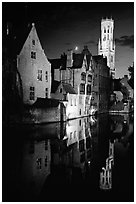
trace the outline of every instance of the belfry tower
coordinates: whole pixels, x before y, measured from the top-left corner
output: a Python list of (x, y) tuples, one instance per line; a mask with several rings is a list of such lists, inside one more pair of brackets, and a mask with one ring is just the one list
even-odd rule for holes
[(110, 72), (113, 78), (115, 77), (115, 43), (113, 39), (114, 22), (112, 19), (109, 19), (105, 18), (107, 19), (102, 19), (101, 22), (101, 38), (99, 39), (98, 50), (98, 55), (104, 55), (102, 56), (107, 57), (107, 64), (110, 68)]

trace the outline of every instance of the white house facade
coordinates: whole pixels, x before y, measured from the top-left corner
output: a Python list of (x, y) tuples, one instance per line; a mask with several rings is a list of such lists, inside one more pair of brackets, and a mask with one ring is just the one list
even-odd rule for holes
[(23, 100), (24, 104), (33, 104), (36, 100), (38, 98), (50, 98), (51, 88), (51, 65), (46, 56), (43, 49), (42, 48), (40, 41), (38, 37), (34, 23), (33, 22), (32, 27), (32, 28), (24, 44), (20, 53), (17, 57), (17, 67), (21, 77), (23, 92)]

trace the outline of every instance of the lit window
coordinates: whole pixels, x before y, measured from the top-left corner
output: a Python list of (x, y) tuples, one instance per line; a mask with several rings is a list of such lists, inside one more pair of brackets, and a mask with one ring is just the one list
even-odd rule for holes
[(83, 71), (83, 73), (81, 73), (81, 80), (85, 81), (86, 79), (86, 75)]
[(48, 88), (46, 88), (45, 91), (45, 97), (48, 98)]
[(34, 87), (30, 87), (30, 100), (34, 100), (35, 94), (35, 88)]
[(35, 40), (32, 40), (32, 45), (35, 45)]
[(48, 71), (46, 71), (45, 76), (46, 82), (48, 82)]
[(31, 52), (31, 57), (32, 59), (36, 59), (36, 52), (31, 51), (33, 52)]
[(40, 81), (42, 81), (42, 70), (38, 70), (38, 74), (37, 79)]

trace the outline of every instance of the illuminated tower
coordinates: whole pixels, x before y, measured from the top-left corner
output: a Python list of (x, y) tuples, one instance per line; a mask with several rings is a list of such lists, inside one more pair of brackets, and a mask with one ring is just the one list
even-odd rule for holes
[(112, 19), (109, 19), (105, 18), (107, 19), (102, 19), (101, 22), (101, 38), (99, 39), (98, 50), (98, 55), (104, 55), (102, 56), (107, 57), (107, 64), (110, 68), (110, 72), (114, 79), (115, 73), (115, 43), (113, 39), (114, 22)]

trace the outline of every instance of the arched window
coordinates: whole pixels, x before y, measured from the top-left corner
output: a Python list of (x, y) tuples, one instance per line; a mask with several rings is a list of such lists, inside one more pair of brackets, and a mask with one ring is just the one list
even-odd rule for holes
[(80, 84), (80, 94), (85, 94), (85, 84)]
[(92, 80), (92, 75), (89, 74), (88, 77), (88, 82), (91, 82)]
[(106, 28), (104, 26), (104, 33), (106, 33)]
[(110, 27), (108, 25), (108, 31), (107, 31), (109, 34), (109, 29)]
[(87, 86), (87, 95), (90, 95), (91, 93), (91, 85), (89, 83)]
[(107, 40), (106, 39), (106, 36), (104, 35), (103, 41)]
[(81, 74), (81, 80), (85, 81), (86, 79), (86, 75), (83, 71)]

